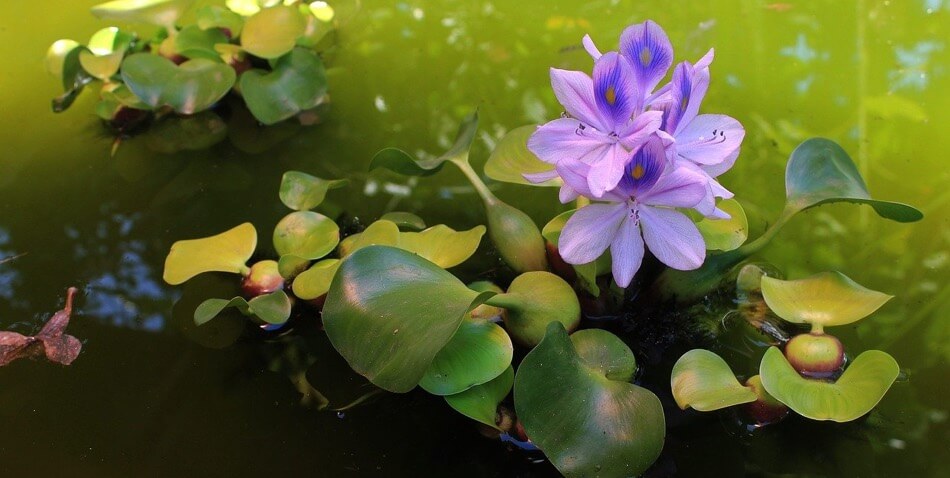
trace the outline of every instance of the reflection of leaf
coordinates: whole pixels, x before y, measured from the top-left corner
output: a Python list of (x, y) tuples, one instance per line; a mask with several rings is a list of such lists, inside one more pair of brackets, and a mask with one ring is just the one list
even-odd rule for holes
[(83, 344), (75, 337), (65, 334), (65, 330), (69, 323), (72, 310), (73, 299), (78, 289), (70, 287), (67, 291), (66, 303), (63, 309), (55, 313), (36, 336), (30, 337), (13, 332), (0, 331), (0, 366), (4, 366), (17, 359), (29, 357), (43, 353), (52, 362), (64, 365), (70, 365), (78, 356)]
[(194, 0), (116, 0), (94, 6), (91, 10), (92, 14), (98, 18), (103, 19), (135, 23), (147, 23), (165, 27), (173, 27), (175, 22), (188, 7), (192, 4)]
[(814, 420), (830, 420), (838, 422), (852, 421), (866, 414), (878, 404), (897, 377), (900, 371), (898, 364), (888, 353), (875, 350), (865, 351), (857, 357), (834, 383), (804, 378), (792, 367), (779, 349), (772, 346), (766, 353), (760, 365), (760, 372), (762, 383), (769, 394), (801, 415)]
[(529, 438), (541, 448), (557, 469), (566, 476), (626, 477), (639, 475), (655, 461), (663, 447), (665, 431), (665, 419), (660, 401), (652, 392), (630, 383), (608, 379), (602, 372), (605, 367), (592, 367), (579, 357), (564, 327), (557, 322), (548, 326), (543, 340), (524, 358), (515, 376), (514, 391), (516, 412)]
[(488, 382), (473, 387), (463, 392), (445, 397), (446, 402), (454, 409), (460, 413), (472, 419), (497, 429), (496, 416), (498, 405), (509, 393), (513, 385), (514, 375), (513, 369), (509, 366), (502, 374)]
[(860, 320), (874, 312), (894, 296), (865, 288), (841, 273), (836, 271), (819, 273), (803, 279), (793, 280), (781, 280), (769, 277), (761, 277), (761, 289), (765, 302), (776, 315), (790, 322), (831, 326), (846, 325)]
[(167, 117), (150, 126), (145, 136), (145, 140), (148, 148), (154, 151), (166, 154), (173, 154), (181, 151), (200, 150), (206, 149), (224, 140), (227, 136), (227, 125), (218, 115), (211, 111), (204, 111), (194, 115)]
[(417, 176), (428, 176), (436, 173), (444, 166), (445, 162), (453, 160), (466, 161), (477, 129), (478, 115), (476, 111), (465, 118), (461, 124), (452, 147), (441, 156), (429, 159), (418, 159), (406, 152), (395, 148), (387, 148), (380, 151), (374, 156), (368, 169), (372, 170), (382, 167), (404, 175)]
[(491, 154), (484, 167), (485, 174), (494, 180), (524, 185), (541, 186), (559, 186), (562, 182), (556, 178), (538, 184), (527, 181), (522, 174), (528, 174), (555, 171), (553, 166), (538, 159), (527, 147), (527, 139), (538, 129), (534, 124), (514, 129), (502, 138)]
[(739, 383), (729, 366), (719, 355), (704, 349), (693, 349), (679, 358), (673, 368), (671, 376), (671, 388), (675, 400), (680, 409), (692, 408), (699, 411), (712, 411), (744, 403), (754, 402), (757, 398), (755, 391)]
[(925, 122), (928, 118), (927, 113), (920, 105), (905, 97), (894, 94), (889, 94), (864, 98), (864, 104), (868, 114), (888, 120), (897, 118), (901, 118), (917, 122)]

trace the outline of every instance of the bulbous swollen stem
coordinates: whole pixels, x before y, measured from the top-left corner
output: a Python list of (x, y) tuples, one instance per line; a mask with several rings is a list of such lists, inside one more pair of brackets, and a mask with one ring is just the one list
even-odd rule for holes
[(830, 379), (840, 372), (845, 362), (845, 355), (844, 348), (840, 340), (829, 334), (810, 332), (811, 333), (795, 335), (785, 346), (785, 355), (789, 362), (803, 377), (823, 380)]

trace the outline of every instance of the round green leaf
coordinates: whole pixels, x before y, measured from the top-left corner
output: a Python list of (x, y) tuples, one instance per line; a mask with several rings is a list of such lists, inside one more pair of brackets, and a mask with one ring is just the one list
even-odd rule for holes
[(145, 140), (149, 149), (162, 153), (171, 154), (184, 151), (204, 150), (224, 140), (227, 136), (227, 125), (218, 115), (211, 111), (204, 111), (194, 115), (180, 117), (176, 116), (167, 117), (150, 126), (145, 136)]
[(707, 350), (695, 349), (689, 351), (679, 358), (673, 368), (671, 378), (672, 392), (678, 406), (683, 409), (691, 407), (699, 411), (712, 411), (736, 405), (755, 401), (757, 396), (754, 390), (739, 383), (729, 366), (719, 355)]
[(239, 310), (243, 315), (249, 315), (249, 309), (248, 302), (242, 297), (235, 297), (231, 299), (210, 298), (204, 301), (194, 310), (194, 319), (195, 325), (201, 326), (210, 321), (221, 313), (225, 308), (233, 307)]
[(62, 78), (64, 73), (64, 67), (67, 57), (72, 51), (81, 46), (77, 41), (66, 39), (61, 39), (54, 42), (47, 51), (45, 62), (46, 69), (49, 73), (58, 77)]
[(176, 21), (184, 11), (188, 9), (194, 0), (115, 0), (92, 7), (91, 12), (96, 18), (135, 23), (148, 23), (168, 28), (173, 27)]
[(800, 144), (792, 153), (787, 166), (786, 175), (787, 210), (793, 213), (822, 204), (834, 202), (849, 202), (871, 205), (880, 216), (900, 222), (913, 222), (922, 219), (922, 213), (911, 206), (894, 202), (874, 200), (870, 196), (857, 168), (845, 150), (835, 142), (824, 138), (812, 138)]
[(744, 210), (738, 201), (730, 198), (719, 202), (718, 207), (730, 215), (730, 219), (720, 219), (704, 218), (696, 224), (705, 241), (707, 250), (714, 250), (729, 251), (737, 248), (745, 242), (748, 236), (748, 221)]
[(278, 255), (293, 255), (312, 260), (321, 258), (333, 250), (339, 242), (339, 228), (333, 220), (323, 215), (310, 211), (297, 211), (287, 215), (276, 225), (273, 236), (273, 243)]
[(122, 31), (115, 27), (106, 27), (93, 34), (88, 43), (86, 48), (79, 52), (79, 61), (83, 69), (91, 75), (101, 80), (107, 80), (118, 72), (126, 51), (134, 38), (131, 34)]
[(580, 322), (580, 306), (575, 292), (563, 279), (551, 273), (543, 271), (534, 271), (519, 275), (510, 285), (507, 292), (490, 298), (486, 303), (506, 309), (503, 315), (506, 327), (513, 338), (520, 343), (527, 346), (536, 346), (544, 336), (550, 322), (560, 322), (569, 330), (575, 329)]
[(257, 235), (254, 226), (249, 223), (244, 223), (229, 230), (214, 236), (198, 239), (177, 241), (172, 246), (165, 262), (163, 278), (168, 284), (178, 285), (199, 274), (212, 271), (236, 273), (242, 273), (248, 269), (245, 264), (254, 252), (257, 242)]
[(346, 185), (349, 180), (326, 180), (298, 171), (287, 171), (282, 177), (279, 193), (279, 197), (284, 204), (291, 209), (301, 211), (313, 209), (322, 203), (328, 191)]
[(394, 223), (386, 220), (378, 220), (373, 223), (362, 232), (348, 236), (340, 244), (339, 252), (341, 257), (345, 257), (358, 250), (371, 245), (382, 245), (398, 247), (400, 231)]
[(273, 71), (253, 70), (247, 71), (241, 76), (240, 87), (248, 108), (257, 120), (268, 125), (279, 122), (307, 109), (314, 108), (322, 102), (327, 90), (325, 71), (322, 60), (312, 51), (298, 47), (275, 63)]
[(473, 387), (463, 392), (445, 397), (446, 402), (454, 409), (460, 413), (472, 419), (489, 426), (497, 428), (496, 417), (498, 406), (510, 392), (514, 381), (514, 370), (510, 365), (502, 374), (488, 382)]
[(562, 324), (554, 322), (548, 325), (544, 339), (527, 355), (517, 370), (514, 384), (515, 410), (531, 440), (538, 446), (564, 476), (628, 477), (640, 475), (658, 458), (664, 444), (665, 421), (661, 402), (652, 392), (627, 382), (610, 380), (601, 372), (602, 368), (591, 368), (577, 353)]
[(400, 232), (398, 247), (417, 254), (443, 268), (450, 268), (462, 263), (472, 256), (478, 247), (482, 237), (487, 229), (480, 225), (466, 231), (457, 231), (444, 225), (437, 225), (418, 232)]
[(865, 288), (841, 273), (836, 271), (819, 273), (803, 279), (793, 280), (781, 280), (769, 277), (761, 277), (761, 290), (766, 303), (774, 313), (785, 320), (795, 323), (804, 323), (822, 326), (834, 326), (850, 324), (862, 319), (877, 310), (893, 296)]
[(416, 230), (421, 230), (426, 228), (426, 224), (424, 220), (417, 215), (407, 212), (390, 212), (383, 215), (378, 219), (392, 222), (401, 228)]
[(248, 303), (248, 309), (250, 314), (270, 324), (281, 324), (286, 322), (290, 316), (292, 304), (286, 293), (281, 289), (271, 293), (258, 296), (252, 299)]
[(586, 329), (575, 332), (569, 336), (578, 355), (588, 367), (601, 373), (611, 380), (626, 382), (632, 381), (637, 368), (636, 359), (629, 347), (615, 335), (602, 329)]
[(497, 377), (510, 367), (513, 353), (513, 346), (511, 340), (503, 328), (492, 322), (470, 318), (463, 321), (449, 342), (439, 351), (426, 371), (419, 384), (423, 389), (435, 395), (453, 395), (489, 381)]
[(305, 20), (296, 8), (287, 6), (276, 6), (261, 10), (246, 19), (241, 37), (241, 46), (254, 56), (267, 59), (277, 59), (295, 48), (297, 38), (304, 34)]
[(533, 186), (560, 186), (562, 182), (559, 178), (550, 179), (541, 183), (532, 183), (524, 178), (523, 174), (534, 174), (554, 171), (554, 166), (538, 159), (527, 147), (528, 138), (536, 131), (537, 125), (527, 125), (512, 130), (505, 135), (494, 149), (485, 165), (484, 172), (488, 177), (498, 181)]
[(244, 18), (240, 15), (226, 8), (216, 5), (206, 5), (196, 10), (196, 23), (199, 28), (206, 30), (216, 28), (225, 29), (229, 34), (230, 38), (236, 38), (240, 36), (244, 23)]
[(432, 263), (412, 253), (388, 246), (372, 246), (358, 250), (343, 261), (331, 284), (323, 311), (324, 326), (331, 343), (357, 372), (365, 376), (376, 385), (392, 392), (407, 392), (419, 383), (437, 354), (454, 336), (467, 312), (479, 304), (490, 294), (472, 291), (451, 274)]
[(465, 118), (461, 123), (452, 147), (442, 155), (436, 158), (420, 159), (414, 157), (410, 154), (396, 148), (387, 148), (380, 151), (374, 156), (370, 163), (369, 169), (373, 170), (382, 167), (404, 175), (415, 176), (427, 176), (437, 173), (444, 165), (446, 161), (456, 160), (461, 161), (467, 161), (469, 152), (477, 130), (478, 114), (475, 112)]
[(287, 254), (289, 255), (282, 255), (278, 261), (278, 271), (281, 276), (286, 279), (292, 279), (305, 270), (310, 266), (310, 260), (299, 256)]
[(174, 48), (176, 53), (190, 59), (199, 58), (203, 58), (216, 61), (221, 61), (221, 54), (216, 50), (215, 46), (219, 44), (228, 44), (228, 38), (222, 30), (216, 28), (210, 29), (204, 29), (196, 25), (188, 25), (180, 30), (174, 38)]
[(231, 67), (220, 62), (201, 58), (190, 60), (178, 65), (163, 57), (147, 53), (138, 53), (129, 56), (123, 61), (121, 71), (122, 79), (137, 97), (152, 107), (169, 106), (179, 113), (191, 114), (208, 109), (228, 93), (235, 82), (235, 72)]
[(876, 406), (896, 379), (900, 371), (898, 364), (888, 353), (875, 350), (866, 351), (857, 357), (834, 383), (804, 378), (792, 367), (779, 349), (772, 346), (766, 353), (760, 365), (761, 381), (768, 393), (802, 416), (815, 420), (829, 420), (837, 422), (845, 422), (854, 420), (864, 415)]
[(325, 259), (314, 264), (307, 270), (299, 274), (293, 281), (292, 288), (294, 295), (303, 300), (310, 300), (318, 298), (328, 292), (333, 278), (339, 268), (341, 261), (337, 259)]

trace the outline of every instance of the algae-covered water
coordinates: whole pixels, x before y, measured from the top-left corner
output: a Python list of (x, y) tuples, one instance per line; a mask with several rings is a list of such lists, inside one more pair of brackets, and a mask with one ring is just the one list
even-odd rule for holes
[[(484, 222), (480, 201), (456, 169), (412, 181), (383, 171), (366, 173), (371, 156), (386, 145), (434, 153), (449, 145), (461, 117), (477, 107), (482, 120), (471, 162), (480, 170), (490, 148), (510, 129), (555, 118), (561, 112), (548, 82), (548, 68), (590, 69), (579, 39), (588, 32), (603, 49), (611, 49), (624, 26), (652, 18), (667, 30), (679, 60), (694, 60), (715, 46), (712, 82), (703, 109), (737, 117), (748, 130), (737, 166), (721, 180), (744, 203), (755, 235), (782, 210), (784, 164), (792, 148), (808, 136), (831, 137), (851, 153), (875, 197), (912, 203), (926, 214), (922, 222), (898, 225), (852, 205), (823, 206), (796, 217), (760, 256), (794, 278), (837, 269), (865, 285), (897, 296), (871, 318), (836, 332), (851, 350), (884, 349), (900, 362), (903, 374), (871, 417), (850, 425), (811, 424), (793, 420), (752, 438), (742, 434), (724, 415), (690, 416), (670, 422), (665, 451), (649, 476), (947, 476), (950, 472), (950, 394), (946, 385), (950, 352), (950, 140), (950, 4), (947, 0), (770, 2), (727, 0), (705, 2), (621, 1), (350, 1), (337, 9), (350, 17), (339, 30), (338, 47), (327, 54), (332, 107), (321, 125), (286, 132), (286, 139), (255, 154), (244, 152), (263, 140), (239, 136), (205, 151), (169, 155), (151, 152), (139, 138), (126, 141), (111, 158), (112, 141), (92, 113), (95, 94), (87, 91), (67, 113), (52, 114), (48, 102), (61, 88), (42, 68), (46, 47), (57, 38), (84, 39), (105, 25), (87, 13), (96, 0), (3, 1), (0, 13), (0, 258), (26, 254), (0, 265), (0, 330), (33, 331), (60, 306), (67, 286), (82, 288), (70, 333), (84, 340), (83, 352), (71, 367), (22, 360), (0, 370), (0, 476), (557, 476), (553, 468), (480, 436), (471, 423), (428, 394), (387, 395), (345, 413), (321, 412), (301, 403), (301, 394), (277, 365), (295, 346), (330, 364), (335, 361), (322, 340), (290, 345), (251, 334), (228, 346), (187, 325), (191, 317), (172, 308), (184, 290), (161, 282), (162, 265), (169, 246), (178, 239), (207, 236), (248, 220), (267, 232), (286, 212), (275, 196), (282, 172), (293, 168), (323, 177), (350, 177), (350, 187), (330, 193), (327, 209), (364, 226), (386, 211), (405, 210), (461, 230)], [(542, 224), (562, 210), (553, 191), (495, 183), (495, 192)], [(457, 273), (474, 277), (497, 264), (488, 250)]]

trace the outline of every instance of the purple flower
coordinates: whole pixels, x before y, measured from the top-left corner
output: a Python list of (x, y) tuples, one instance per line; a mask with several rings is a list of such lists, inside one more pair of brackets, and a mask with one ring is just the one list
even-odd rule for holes
[[(662, 111), (641, 112), (642, 95), (637, 86), (637, 76), (627, 61), (616, 52), (610, 52), (601, 56), (595, 61), (592, 78), (581, 72), (551, 69), (552, 85), (556, 96), (569, 116), (552, 121), (541, 126), (528, 141), (528, 148), (543, 161), (559, 166), (577, 167), (579, 163), (589, 166), (586, 189), (593, 198), (600, 198), (620, 182), (627, 160), (661, 124)], [(549, 177), (526, 176), (531, 180), (545, 180)], [(566, 190), (563, 195), (570, 196), (572, 191)]]
[[(559, 240), (559, 252), (567, 263), (582, 264), (594, 261), (609, 248), (612, 256), (612, 274), (618, 285), (627, 287), (640, 266), (644, 255), (644, 244), (662, 262), (672, 268), (686, 270), (698, 268), (705, 259), (705, 243), (696, 226), (687, 216), (672, 208), (690, 208), (696, 206), (706, 195), (705, 179), (690, 168), (679, 167), (667, 161), (665, 149), (661, 139), (655, 135), (632, 157), (624, 169), (624, 175), (616, 188), (604, 195), (603, 199), (609, 202), (591, 204), (580, 209), (567, 221)], [(586, 195), (584, 179), (587, 165), (575, 165), (571, 168), (559, 167), (558, 170), (566, 184), (572, 184), (580, 193)]]

